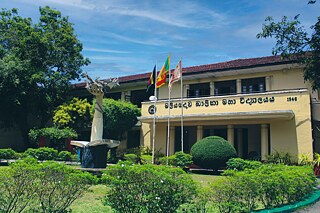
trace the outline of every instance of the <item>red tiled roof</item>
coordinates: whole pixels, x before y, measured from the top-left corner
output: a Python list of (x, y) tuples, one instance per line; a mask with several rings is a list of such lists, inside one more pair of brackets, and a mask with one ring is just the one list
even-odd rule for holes
[[(253, 67), (270, 65), (274, 64), (278, 64), (287, 63), (293, 60), (281, 60), (281, 56), (267, 56), (265, 57), (254, 58), (242, 59), (238, 59), (230, 61), (211, 64), (203, 65), (188, 67), (183, 68), (183, 73), (186, 74), (192, 74), (211, 71), (212, 72), (216, 72), (229, 70), (236, 69), (243, 69)], [(119, 83), (126, 83), (136, 81), (147, 80), (150, 76), (151, 71), (147, 73), (139, 74), (127, 76), (119, 77)], [(85, 87), (86, 83), (79, 83), (74, 85), (74, 86), (78, 88)]]

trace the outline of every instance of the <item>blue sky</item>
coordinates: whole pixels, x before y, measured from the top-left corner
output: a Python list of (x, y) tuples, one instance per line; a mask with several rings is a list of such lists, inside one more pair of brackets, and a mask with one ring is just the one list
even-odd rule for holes
[(171, 68), (174, 68), (180, 58), (184, 67), (215, 63), (237, 59), (265, 56), (271, 55), (271, 50), (275, 41), (271, 39), (256, 39), (256, 34), (260, 32), (265, 18), (272, 15), (277, 21), (284, 15), (291, 18), (300, 13), (300, 20), (307, 29), (316, 22), (316, 18), (320, 15), (320, 4), (312, 5), (307, 5), (307, 0), (202, 0), (195, 1), (187, 0), (82, 0), (0, 0), (0, 8), (18, 8), (20, 16), (31, 17), (36, 23), (39, 16), (38, 7), (48, 5), (62, 12), (62, 16), (69, 16), (70, 22), (74, 23), (75, 32), (84, 47), (83, 54), (91, 60), (91, 64), (83, 69), (94, 77), (108, 78), (142, 73), (151, 72), (156, 62), (159, 70), (169, 53), (171, 54)]

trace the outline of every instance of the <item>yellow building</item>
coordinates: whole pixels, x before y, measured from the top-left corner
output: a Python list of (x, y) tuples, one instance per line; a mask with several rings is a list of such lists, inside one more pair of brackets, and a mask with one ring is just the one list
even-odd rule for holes
[[(181, 81), (177, 82), (173, 85), (170, 104), (168, 98), (169, 91), (167, 84), (159, 89), (157, 102), (147, 100), (149, 95), (145, 93), (146, 86), (150, 73), (120, 77), (120, 87), (105, 96), (117, 99), (129, 100), (141, 107), (142, 115), (137, 126), (127, 134), (122, 144), (122, 148), (130, 148), (138, 145), (152, 147), (153, 125), (154, 117), (156, 121), (155, 132), (155, 149), (165, 153), (172, 154), (177, 151), (181, 151), (181, 146), (188, 153), (191, 147), (197, 140), (210, 135), (222, 136), (235, 146), (239, 156), (245, 158), (259, 156), (263, 159), (273, 151), (288, 152), (295, 156), (302, 154), (311, 154), (315, 151), (320, 152), (319, 138), (320, 108), (318, 91), (312, 91), (309, 83), (304, 81), (303, 74), (303, 67), (293, 61), (282, 61), (276, 56), (258, 58), (242, 59), (220, 63), (183, 68), (183, 80), (182, 91), (183, 97), (181, 101)], [(167, 150), (168, 124), (169, 112), (170, 114), (170, 140), (169, 150)], [(183, 145), (181, 141), (181, 116), (183, 112)], [(82, 90), (85, 84), (77, 84), (78, 90)], [(156, 103), (156, 115), (152, 112)], [(78, 95), (75, 90), (75, 95), (81, 96), (83, 89)]]

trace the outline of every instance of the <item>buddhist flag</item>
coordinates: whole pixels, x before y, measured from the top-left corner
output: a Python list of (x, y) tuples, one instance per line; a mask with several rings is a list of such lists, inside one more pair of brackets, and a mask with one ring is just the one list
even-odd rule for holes
[(162, 86), (166, 83), (166, 80), (167, 74), (170, 68), (170, 55), (169, 55), (166, 60), (165, 64), (163, 65), (157, 78), (156, 84), (156, 88), (160, 88)]
[(182, 75), (182, 61), (180, 60), (175, 69), (171, 74), (171, 78), (169, 83), (168, 86), (171, 91), (171, 88), (173, 84), (174, 83), (180, 80), (180, 79)]
[(156, 79), (157, 74), (156, 71), (156, 65), (155, 65), (153, 70), (148, 81), (147, 89), (146, 91), (147, 93), (152, 90), (152, 87), (154, 90)]

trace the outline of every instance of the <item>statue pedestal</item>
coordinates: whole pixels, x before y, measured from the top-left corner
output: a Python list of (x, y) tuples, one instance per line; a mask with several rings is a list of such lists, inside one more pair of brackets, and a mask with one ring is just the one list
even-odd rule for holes
[(107, 145), (101, 145), (99, 146), (87, 146), (83, 147), (81, 161), (81, 167), (84, 168), (106, 168), (107, 162), (107, 153), (108, 149)]
[(82, 151), (81, 158), (81, 167), (84, 168), (106, 168), (107, 162), (107, 151), (112, 148), (114, 148), (120, 145), (120, 141), (105, 139), (101, 140), (98, 140), (90, 142), (82, 141), (71, 141), (71, 143), (69, 144), (82, 148), (81, 153)]

